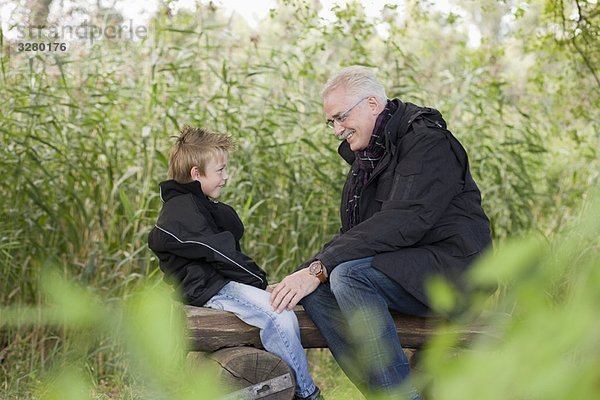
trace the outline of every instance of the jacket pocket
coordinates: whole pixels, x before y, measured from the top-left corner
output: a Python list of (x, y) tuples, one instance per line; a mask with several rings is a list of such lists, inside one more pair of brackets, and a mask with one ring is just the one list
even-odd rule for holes
[(375, 200), (379, 202), (383, 202), (388, 200), (390, 196), (390, 191), (392, 187), (393, 179), (394, 178), (391, 174), (387, 174), (381, 176), (377, 185), (375, 196)]
[(414, 162), (410, 163), (401, 163), (396, 167), (393, 185), (391, 191), (391, 198), (395, 200), (404, 200), (410, 197), (410, 194), (416, 179), (421, 172), (422, 166), (420, 162)]

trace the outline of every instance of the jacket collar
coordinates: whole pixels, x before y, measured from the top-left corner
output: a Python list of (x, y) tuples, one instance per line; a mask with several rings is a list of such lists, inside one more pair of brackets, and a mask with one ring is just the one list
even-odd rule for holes
[(162, 201), (166, 202), (175, 197), (188, 194), (191, 194), (198, 198), (202, 201), (208, 202), (209, 200), (202, 191), (201, 185), (199, 181), (194, 181), (187, 183), (180, 183), (172, 179), (171, 180), (167, 180), (160, 183), (160, 196)]

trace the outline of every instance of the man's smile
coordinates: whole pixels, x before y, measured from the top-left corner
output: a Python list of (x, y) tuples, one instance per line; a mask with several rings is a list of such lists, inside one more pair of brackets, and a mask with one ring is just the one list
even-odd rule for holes
[(346, 140), (350, 138), (355, 132), (355, 130), (353, 130), (349, 129), (341, 133), (338, 137), (339, 140)]

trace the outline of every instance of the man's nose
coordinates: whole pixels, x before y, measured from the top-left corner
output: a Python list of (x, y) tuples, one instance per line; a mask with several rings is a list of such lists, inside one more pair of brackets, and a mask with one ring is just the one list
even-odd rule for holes
[(335, 121), (334, 123), (334, 127), (333, 127), (335, 135), (338, 136), (343, 133), (346, 129), (342, 124), (342, 123)]

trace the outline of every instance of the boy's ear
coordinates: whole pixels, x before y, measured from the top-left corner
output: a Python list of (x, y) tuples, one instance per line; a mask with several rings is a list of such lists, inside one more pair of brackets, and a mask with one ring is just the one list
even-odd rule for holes
[(194, 180), (199, 180), (201, 175), (197, 166), (193, 166), (190, 171), (190, 175), (193, 181)]

